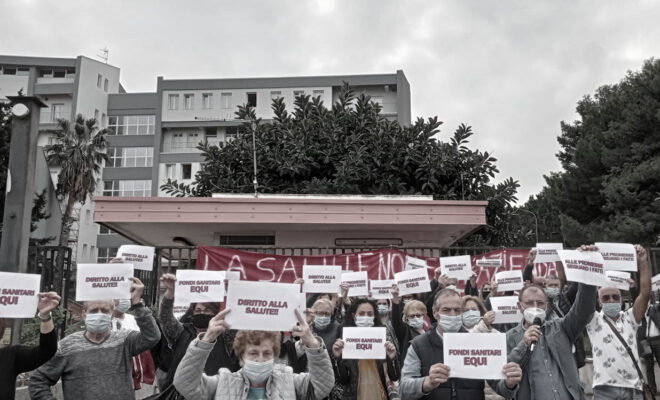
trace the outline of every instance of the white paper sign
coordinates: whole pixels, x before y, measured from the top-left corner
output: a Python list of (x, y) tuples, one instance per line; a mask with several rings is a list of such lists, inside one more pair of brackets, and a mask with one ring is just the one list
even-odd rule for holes
[(229, 280), (226, 307), (232, 310), (224, 318), (232, 329), (262, 330), (273, 331), (290, 331), (298, 321), (294, 311), (297, 307), (303, 319), (306, 306), (305, 294), (300, 293), (300, 285), (279, 283)]
[(534, 263), (543, 263), (556, 262), (561, 260), (557, 254), (557, 250), (563, 250), (563, 243), (536, 243), (536, 254), (535, 258)]
[(652, 277), (652, 290), (655, 291), (660, 290), (660, 274), (659, 274)]
[(594, 243), (598, 248), (599, 253), (603, 256), (605, 270), (624, 271), (630, 271), (635, 272), (638, 270), (637, 263), (637, 254), (634, 245), (621, 243)]
[(186, 312), (189, 308), (190, 305), (180, 306), (175, 306), (177, 305), (173, 306), (173, 314), (175, 318), (175, 319), (179, 320)]
[(303, 276), (304, 281), (303, 288), (303, 293), (337, 293), (341, 283), (341, 266), (335, 265), (331, 265), (327, 266), (323, 265), (303, 265)]
[(36, 315), (39, 298), (41, 276), (38, 274), (28, 274), (20, 273), (0, 272), (0, 318), (30, 318)]
[(495, 319), (493, 323), (496, 324), (519, 323), (523, 317), (517, 305), (518, 301), (518, 296), (491, 296), (489, 297), (493, 313), (495, 311)]
[(495, 280), (498, 286), (497, 289), (498, 292), (513, 291), (522, 289), (524, 285), (523, 281), (522, 270), (511, 270), (509, 271), (502, 271), (495, 274)]
[(371, 327), (367, 328), (357, 327), (344, 327), (342, 338), (344, 342), (344, 346), (342, 354), (342, 359), (374, 359), (381, 360), (386, 358), (386, 352), (385, 348), (386, 338), (386, 327)]
[(450, 367), (450, 377), (455, 378), (478, 379), (501, 379), (505, 378), (502, 371), (507, 362), (506, 333), (444, 333), (443, 341), (444, 364)]
[(124, 299), (131, 299), (130, 289), (132, 285), (131, 279), (134, 275), (134, 269), (132, 264), (119, 263), (115, 264), (78, 264), (76, 274), (76, 301), (82, 301)]
[(220, 302), (224, 301), (225, 289), (225, 271), (195, 270), (191, 270), (179, 269), (176, 274), (174, 305), (183, 306), (193, 303)]
[(414, 270), (403, 271), (395, 274), (394, 277), (395, 282), (398, 287), (400, 296), (411, 294), (430, 292), (431, 290), (427, 269), (412, 269)]
[(134, 269), (152, 271), (153, 269), (153, 264), (155, 248), (150, 246), (122, 245), (119, 249), (116, 256), (121, 257), (124, 263), (133, 264)]
[(240, 271), (223, 271), (225, 275), (225, 279), (230, 280), (241, 280), (241, 275)]
[(463, 255), (465, 256), (440, 257), (440, 263), (442, 274), (447, 276), (450, 278), (455, 278), (459, 280), (468, 280), (472, 275), (472, 268), (471, 259), (469, 255)]
[(632, 275), (628, 272), (614, 271), (605, 271), (606, 278), (610, 282), (609, 286), (613, 286), (621, 290), (626, 290), (626, 291), (630, 290), (630, 284), (628, 281)]
[(428, 267), (427, 261), (422, 259), (406, 255), (406, 264), (404, 270), (421, 269), (427, 269)]
[(558, 254), (563, 264), (565, 274), (568, 281), (575, 282), (579, 282), (591, 285), (600, 286), (607, 286), (608, 282), (605, 276), (604, 263), (603, 257), (599, 252), (591, 251), (565, 250), (558, 250)]
[(476, 261), (476, 266), (483, 268), (498, 268), (503, 266), (503, 264), (501, 258), (491, 259), (486, 258), (482, 258), (482, 259)]
[(369, 292), (368, 285), (368, 275), (366, 271), (362, 271), (360, 272), (343, 272), (341, 276), (341, 282), (349, 284), (348, 296), (368, 296)]
[(392, 299), (391, 289), (393, 284), (394, 284), (394, 280), (370, 280), (370, 286), (371, 298), (378, 300), (379, 299)]

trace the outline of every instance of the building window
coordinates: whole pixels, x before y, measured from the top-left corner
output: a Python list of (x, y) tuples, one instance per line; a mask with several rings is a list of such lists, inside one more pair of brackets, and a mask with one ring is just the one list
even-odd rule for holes
[(176, 110), (178, 109), (179, 95), (177, 94), (169, 94), (168, 97), (168, 109), (171, 110)]
[(151, 194), (151, 180), (106, 180), (104, 183), (104, 187), (103, 196), (124, 197), (149, 197)]
[(200, 142), (199, 135), (199, 133), (188, 133), (187, 136), (187, 143), (186, 147), (189, 148), (194, 148), (198, 146)]
[(16, 75), (17, 69), (12, 67), (3, 67), (2, 70), (3, 74), (6, 75)]
[(91, 223), (91, 210), (86, 210), (85, 215), (85, 223), (88, 225), (92, 224)]
[(51, 109), (51, 117), (50, 121), (53, 122), (57, 122), (58, 119), (66, 118), (66, 116), (64, 110), (64, 104), (52, 104)]
[(187, 110), (191, 110), (193, 109), (194, 95), (192, 94), (184, 94), (184, 109)]
[(104, 81), (104, 91), (107, 92), (108, 92), (109, 80), (106, 78)]
[(118, 247), (107, 248), (99, 247), (98, 250), (97, 263), (105, 264), (108, 263), (114, 258), (118, 251)]
[(257, 94), (254, 92), (249, 92), (251, 93), (247, 93), (247, 105), (250, 107), (256, 108), (257, 106)]
[(105, 113), (102, 113), (101, 125), (102, 127), (106, 127), (107, 125), (107, 117)]
[(225, 109), (229, 109), (231, 106), (231, 102), (232, 94), (230, 93), (221, 93), (221, 108)]
[(176, 173), (175, 167), (176, 169), (176, 164), (166, 164), (165, 168), (166, 178), (173, 180), (177, 179), (176, 178)]
[(94, 118), (97, 122), (98, 124), (99, 118), (99, 110), (97, 109), (95, 109), (94, 114)]
[(95, 257), (94, 253), (95, 249), (95, 247), (96, 246), (92, 245), (90, 247), (90, 258), (94, 258)]
[(211, 93), (203, 93), (202, 96), (203, 108), (206, 109), (212, 109), (213, 107), (213, 94)]
[(295, 90), (293, 91), (294, 97), (296, 97), (301, 96), (305, 94), (305, 91), (303, 90)]
[(153, 147), (127, 147), (123, 148), (108, 148), (108, 155), (110, 159), (109, 167), (151, 167), (153, 164)]
[(18, 69), (17, 67), (17, 71), (16, 75), (21, 76), (29, 76), (29, 68), (23, 67), (19, 67)]
[(324, 90), (313, 90), (313, 97), (320, 97), (318, 96), (322, 97), (324, 94)]
[(231, 246), (271, 246), (275, 245), (275, 235), (220, 235), (220, 245)]
[(190, 164), (182, 164), (182, 179), (191, 179), (192, 177), (192, 165)]
[(87, 244), (83, 244), (82, 255), (83, 257), (87, 257), (87, 246), (88, 248)]
[(102, 75), (100, 74), (98, 74), (97, 79), (97, 87), (100, 88), (102, 87), (103, 79)]
[(271, 98), (271, 100), (275, 100), (282, 97), (281, 95), (281, 91), (272, 91), (270, 92)]
[(113, 135), (153, 135), (155, 128), (155, 115), (134, 115), (132, 116), (110, 116), (108, 122), (108, 134)]

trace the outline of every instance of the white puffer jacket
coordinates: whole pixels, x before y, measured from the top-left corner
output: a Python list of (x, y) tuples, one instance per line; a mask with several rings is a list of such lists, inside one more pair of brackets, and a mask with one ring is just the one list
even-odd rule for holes
[[(177, 390), (188, 400), (246, 400), (250, 386), (247, 378), (242, 374), (242, 370), (233, 373), (226, 369), (221, 369), (218, 375), (208, 376), (202, 372), (207, 358), (214, 345), (195, 338), (191, 343), (185, 355), (181, 361), (175, 374), (173, 383)], [(322, 346), (317, 349), (305, 348), (308, 361), (308, 373), (294, 374), (292, 368), (282, 365), (275, 365), (272, 376), (267, 382), (266, 389), (267, 398), (273, 400), (316, 399), (320, 400), (328, 396), (334, 384), (333, 370), (328, 353), (323, 344), (323, 340), (318, 339)]]

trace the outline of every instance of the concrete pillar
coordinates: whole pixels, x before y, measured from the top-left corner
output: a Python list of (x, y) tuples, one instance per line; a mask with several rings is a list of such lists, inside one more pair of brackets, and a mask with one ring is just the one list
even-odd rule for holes
[[(8, 182), (4, 210), (2, 239), (0, 245), (0, 271), (27, 273), (31, 212), (35, 194), (34, 187), (38, 131), (40, 115), (40, 107), (47, 107), (39, 98), (30, 96), (7, 96), (14, 105), (12, 109), (12, 127), (8, 173)], [(12, 326), (11, 344), (17, 344), (20, 339), (21, 324), (22, 320), (15, 319)]]

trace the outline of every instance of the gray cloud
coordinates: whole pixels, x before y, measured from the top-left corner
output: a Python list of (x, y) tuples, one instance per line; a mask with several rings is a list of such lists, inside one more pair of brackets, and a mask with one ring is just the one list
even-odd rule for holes
[(639, 69), (643, 61), (660, 53), (660, 30), (655, 17), (660, 14), (660, 3), (650, 1), (630, 3), (609, 1), (408, 1), (342, 0), (222, 1), (200, 0), (192, 2), (161, 1), (58, 1), (18, 0), (4, 3), (0, 23), (3, 28), (2, 53), (69, 57), (79, 54), (94, 56), (102, 46), (110, 47), (110, 62), (122, 68), (122, 82), (129, 91), (154, 91), (157, 75), (175, 78), (270, 76), (393, 72), (403, 68), (412, 86), (413, 116), (437, 116), (445, 122), (440, 139), (447, 139), (460, 122), (471, 124), (476, 132), (472, 145), (496, 153), (501, 171), (498, 180), (511, 176), (522, 182), (519, 198), (523, 201), (543, 186), (542, 175), (560, 168), (555, 158), (560, 120), (575, 120), (575, 102), (601, 85), (619, 81), (627, 71)]

